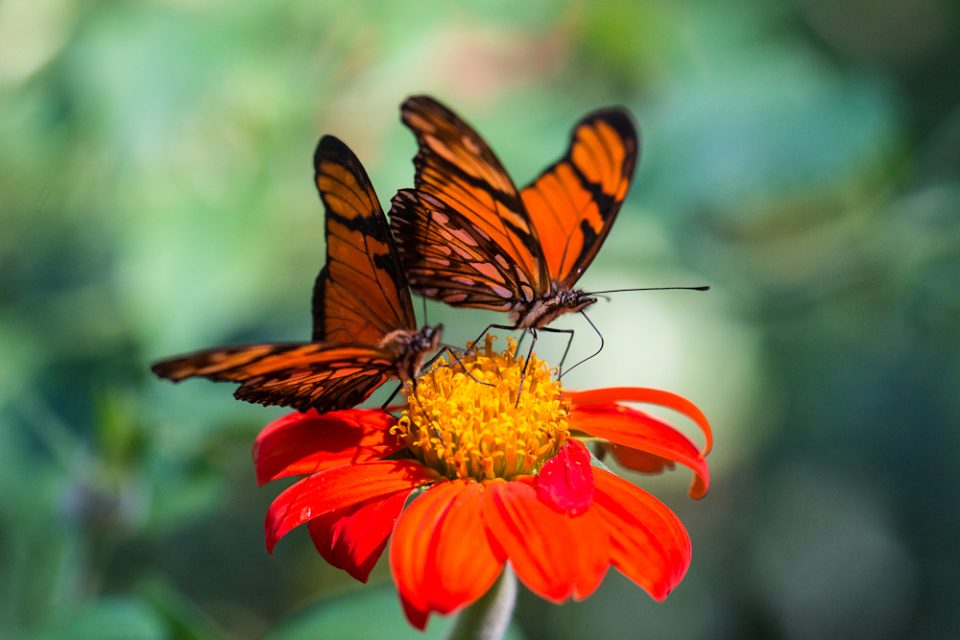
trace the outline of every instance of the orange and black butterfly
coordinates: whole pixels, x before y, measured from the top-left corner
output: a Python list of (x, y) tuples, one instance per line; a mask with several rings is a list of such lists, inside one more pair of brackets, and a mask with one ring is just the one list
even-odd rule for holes
[(366, 172), (352, 151), (336, 137), (326, 136), (321, 139), (314, 155), (315, 181), (326, 210), (326, 242), (327, 262), (316, 280), (313, 298), (313, 342), (213, 348), (158, 362), (151, 368), (157, 375), (175, 381), (193, 377), (241, 383), (235, 394), (238, 399), (262, 404), (290, 406), (301, 411), (313, 408), (321, 412), (348, 408), (360, 403), (392, 376), (404, 382), (416, 378), (427, 354), (439, 348), (441, 326), (417, 328), (409, 289), (387, 221)]
[(410, 285), (421, 295), (456, 305), (508, 312), (514, 329), (540, 330), (562, 314), (581, 311), (597, 300), (575, 286), (606, 238), (631, 185), (640, 150), (640, 139), (629, 112), (620, 108), (599, 109), (583, 117), (573, 129), (570, 145), (564, 156), (519, 191), (490, 148), (478, 134), (458, 116), (429, 96), (409, 97), (402, 107), (402, 122), (414, 132), (420, 149), (414, 159), (416, 170), (415, 189), (400, 190), (392, 201), (391, 224)]

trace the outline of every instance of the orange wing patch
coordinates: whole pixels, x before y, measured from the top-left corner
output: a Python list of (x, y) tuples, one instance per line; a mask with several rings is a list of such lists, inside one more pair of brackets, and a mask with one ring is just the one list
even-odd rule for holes
[(407, 284), (390, 233), (390, 229), (369, 178), (356, 156), (340, 140), (326, 135), (318, 145), (314, 159), (316, 186), (326, 209), (326, 242), (327, 262), (317, 279), (314, 295), (314, 340), (353, 342), (374, 344), (395, 329), (415, 330), (415, 319)]
[(521, 191), (524, 206), (537, 229), (550, 277), (568, 287), (572, 287), (592, 261), (607, 235), (629, 189), (639, 154), (639, 137), (630, 117), (623, 109), (609, 109), (593, 112), (582, 119), (574, 129), (569, 147), (564, 157), (546, 170), (532, 183)]
[(415, 319), (408, 288), (389, 227), (367, 174), (354, 154), (336, 138), (326, 135), (319, 143), (314, 157), (315, 181), (326, 211), (327, 263), (316, 280), (313, 300), (314, 342), (213, 348), (159, 362), (151, 368), (157, 375), (175, 381), (193, 377), (241, 383), (234, 395), (239, 399), (260, 404), (289, 406), (302, 411), (312, 408), (321, 412), (345, 409), (360, 403), (392, 376), (407, 380), (416, 375), (426, 353), (439, 343), (439, 330), (427, 327), (415, 332)]

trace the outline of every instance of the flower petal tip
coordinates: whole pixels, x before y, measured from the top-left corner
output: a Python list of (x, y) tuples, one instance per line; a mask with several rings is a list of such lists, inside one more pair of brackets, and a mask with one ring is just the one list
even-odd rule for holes
[(406, 598), (401, 595), (400, 598), (404, 614), (410, 624), (420, 631), (425, 631), (429, 620), (429, 612), (421, 609), (417, 607)]

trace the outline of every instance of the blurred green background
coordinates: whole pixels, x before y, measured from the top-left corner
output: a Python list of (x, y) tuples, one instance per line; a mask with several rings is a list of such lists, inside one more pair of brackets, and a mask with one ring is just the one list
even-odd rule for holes
[[(229, 385), (160, 382), (147, 372), (153, 359), (215, 344), (308, 338), (311, 283), (323, 260), (322, 210), (312, 183), (311, 153), (320, 134), (336, 133), (358, 152), (384, 201), (412, 180), (413, 137), (398, 123), (398, 105), (410, 93), (432, 93), (465, 116), (485, 136), (521, 185), (563, 152), (571, 125), (587, 110), (616, 102), (630, 107), (644, 131), (644, 154), (633, 189), (612, 234), (582, 283), (586, 288), (711, 284), (711, 293), (623, 293), (590, 313), (608, 341), (603, 354), (568, 377), (571, 388), (628, 384), (672, 389), (699, 404), (716, 426), (712, 492), (700, 503), (686, 498), (687, 471), (636, 480), (670, 504), (689, 527), (695, 554), (688, 577), (663, 605), (613, 573), (587, 602), (558, 607), (521, 595), (514, 638), (947, 638), (960, 634), (960, 434), (960, 6), (946, 0), (836, 0), (465, 3), (0, 0), (0, 636), (7, 638), (420, 638), (403, 623), (385, 564), (364, 588), (324, 564), (300, 530), (269, 557), (262, 546), (262, 516), (281, 484), (256, 488), (249, 450), (257, 430), (284, 411), (235, 402)], [(462, 344), (494, 316), (430, 306), (430, 320), (447, 321), (447, 340)], [(557, 323), (578, 330), (574, 356), (592, 353), (598, 339), (579, 318)], [(561, 345), (545, 337), (539, 352), (555, 359)], [(440, 638), (447, 622), (435, 617), (428, 635)]]

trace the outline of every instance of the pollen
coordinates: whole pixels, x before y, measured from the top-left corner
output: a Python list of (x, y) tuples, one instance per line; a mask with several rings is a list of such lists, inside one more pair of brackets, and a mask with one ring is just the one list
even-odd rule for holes
[(494, 338), (488, 335), (484, 346), (449, 364), (443, 360), (405, 389), (409, 405), (392, 430), (403, 438), (409, 449), (421, 462), (451, 479), (470, 478), (480, 481), (536, 474), (542, 464), (557, 453), (569, 434), (568, 420), (569, 402), (563, 397), (560, 382), (553, 380), (548, 366), (533, 354), (524, 374), (525, 359), (516, 354), (516, 342), (508, 338), (508, 348), (499, 354), (493, 351)]

